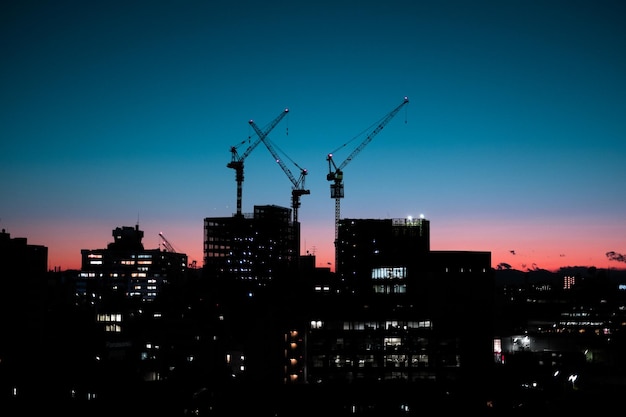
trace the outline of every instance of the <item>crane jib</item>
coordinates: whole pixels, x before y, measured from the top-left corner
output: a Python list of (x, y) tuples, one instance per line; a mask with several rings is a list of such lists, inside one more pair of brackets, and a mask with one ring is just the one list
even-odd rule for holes
[(358, 154), (385, 126), (398, 112), (401, 108), (409, 102), (408, 97), (404, 97), (403, 102), (386, 115), (378, 125), (352, 152), (339, 166), (335, 165), (332, 157), (332, 153), (328, 154), (327, 159), (329, 163), (329, 172), (326, 179), (333, 182), (330, 186), (330, 190), (331, 198), (335, 199), (335, 273), (339, 273), (338, 252), (338, 229), (340, 217), (340, 202), (344, 195), (343, 172), (343, 168), (357, 156)]

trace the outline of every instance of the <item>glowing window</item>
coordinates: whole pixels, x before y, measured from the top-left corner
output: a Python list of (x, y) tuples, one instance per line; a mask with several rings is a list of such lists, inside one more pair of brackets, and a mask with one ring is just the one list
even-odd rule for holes
[(390, 280), (391, 279), (405, 279), (407, 274), (406, 267), (383, 267), (377, 268), (372, 269), (371, 278), (374, 279)]

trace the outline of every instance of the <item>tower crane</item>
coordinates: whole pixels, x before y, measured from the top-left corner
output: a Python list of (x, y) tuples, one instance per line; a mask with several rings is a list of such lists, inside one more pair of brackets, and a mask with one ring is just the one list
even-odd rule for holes
[[(338, 228), (340, 217), (340, 200), (344, 197), (343, 170), (347, 164), (353, 160), (363, 149), (387, 124), (398, 112), (401, 108), (409, 102), (408, 97), (404, 97), (404, 101), (382, 118), (380, 122), (377, 126), (352, 152), (342, 163), (336, 165), (333, 159), (333, 153), (327, 154), (327, 160), (329, 164), (329, 172), (326, 179), (333, 182), (330, 186), (330, 190), (331, 198), (335, 198), (335, 271), (338, 272)], [(339, 149), (347, 144), (347, 143), (338, 148)]]
[(166, 251), (172, 253), (177, 253), (173, 246), (170, 243), (165, 237), (162, 232), (159, 232), (159, 236), (161, 237), (163, 245), (164, 246)]
[(235, 170), (237, 186), (237, 208), (236, 215), (241, 218), (242, 214), (242, 186), (244, 178), (244, 160), (261, 141), (263, 137), (267, 136), (274, 128), (287, 114), (290, 110), (286, 109), (282, 113), (274, 119), (262, 132), (258, 133), (258, 137), (245, 151), (240, 157), (237, 151), (237, 147), (246, 142), (244, 141), (238, 145), (232, 146), (230, 150), (232, 155), (231, 161), (226, 166)]
[(309, 171), (300, 167), (294, 163), (301, 171), (299, 178), (297, 180), (289, 169), (278, 155), (271, 143), (267, 135), (263, 135), (263, 133), (252, 119), (249, 123), (255, 131), (287, 176), (293, 185), (292, 190), (292, 197), (293, 219), (294, 223), (298, 221), (298, 209), (301, 205), (300, 200), (300, 195), (310, 194), (310, 190), (304, 189), (305, 178)]

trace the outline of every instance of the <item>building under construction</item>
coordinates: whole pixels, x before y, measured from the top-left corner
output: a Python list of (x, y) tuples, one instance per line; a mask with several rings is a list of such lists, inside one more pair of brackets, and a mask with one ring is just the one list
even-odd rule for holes
[[(493, 277), (490, 252), (430, 251), (430, 222), (425, 219), (343, 219), (339, 222), (338, 239), (339, 272), (316, 273), (314, 263), (305, 263), (307, 256), (300, 257), (295, 239), (299, 225), (290, 222), (290, 209), (273, 206), (256, 206), (254, 215), (205, 219), (205, 280), (211, 281), (212, 292), (223, 309), (225, 320), (232, 332), (224, 337), (234, 343), (224, 349), (246, 359), (246, 379), (269, 385), (380, 383), (395, 381), (415, 382), (462, 378), (464, 373), (487, 368), (492, 364), (492, 330), (488, 324), (491, 316)], [(470, 318), (481, 326), (470, 326), (465, 320)]]
[(231, 217), (204, 218), (204, 269), (208, 280), (227, 282), (238, 286), (251, 294), (261, 291), (296, 264), (300, 249), (300, 224), (291, 220), (292, 209), (273, 205), (256, 205), (252, 214), (235, 215)]

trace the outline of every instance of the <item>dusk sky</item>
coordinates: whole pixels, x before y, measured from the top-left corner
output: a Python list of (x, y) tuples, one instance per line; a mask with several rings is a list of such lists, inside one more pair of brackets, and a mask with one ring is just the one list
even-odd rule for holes
[[(555, 270), (563, 266), (625, 267), (623, 260), (610, 260), (606, 253), (626, 254), (626, 1), (578, 1), (420, 1), (86, 1), (4, 1), (0, 7), (0, 111), (0, 228), (33, 244), (48, 246), (50, 268), (80, 269), (81, 249), (106, 248), (116, 227), (140, 225), (146, 249), (158, 248), (161, 231), (175, 248), (202, 266), (204, 217), (231, 217), (236, 211), (236, 173), (228, 167), (231, 146), (241, 144), (239, 155), (256, 138), (248, 120), (263, 128), (287, 108), (289, 113), (268, 136), (296, 178), (300, 167), (308, 169), (299, 215), (302, 229), (302, 253), (315, 253), (317, 266), (334, 266), (334, 201), (330, 196), (327, 154), (333, 151), (336, 164), (342, 162), (366, 137), (359, 136), (408, 97), (410, 101), (344, 169), (345, 198), (341, 201), (341, 218), (381, 219), (424, 215), (431, 223), (431, 250), (491, 251), (493, 267), (505, 262), (515, 269), (540, 268)], [(291, 206), (291, 182), (262, 143), (244, 160), (243, 213), (251, 213), (255, 205)]]

